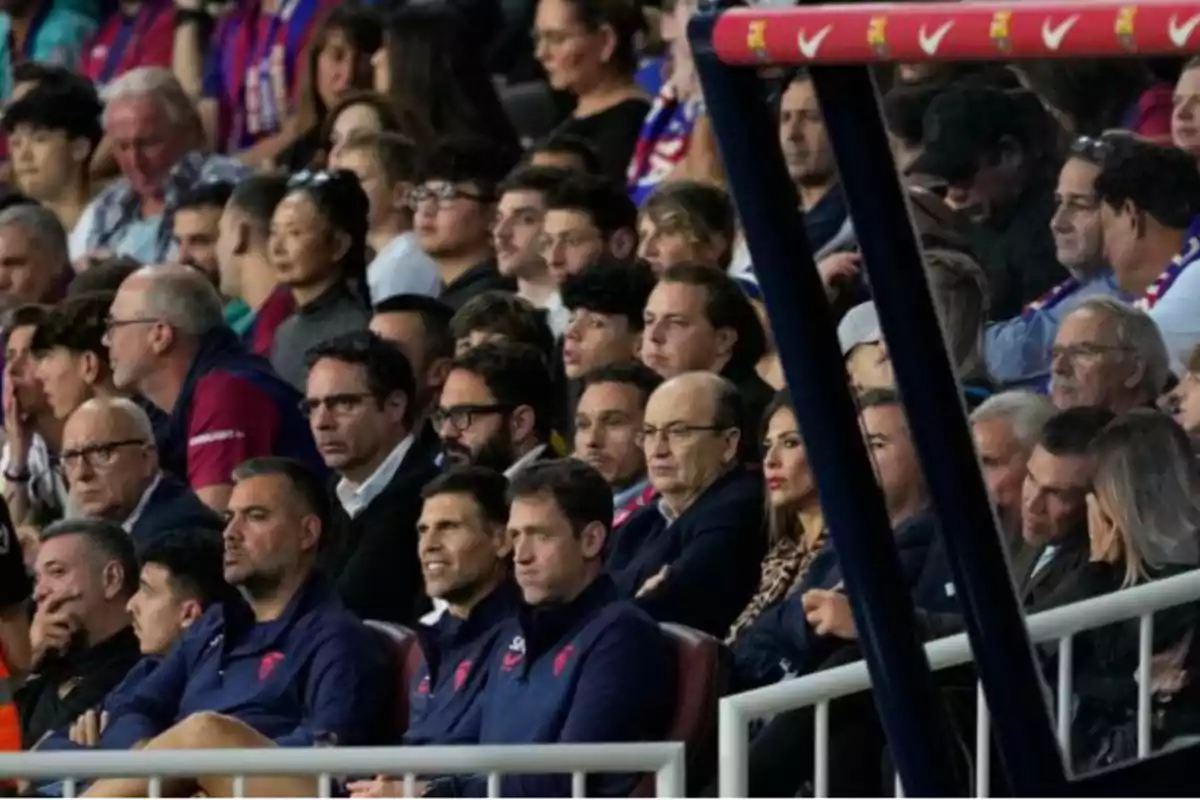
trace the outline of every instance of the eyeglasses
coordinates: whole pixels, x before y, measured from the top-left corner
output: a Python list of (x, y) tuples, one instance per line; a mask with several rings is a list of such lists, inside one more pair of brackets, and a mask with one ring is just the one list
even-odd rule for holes
[(127, 439), (89, 445), (81, 448), (60, 451), (59, 460), (59, 467), (63, 470), (75, 470), (85, 462), (91, 469), (104, 469), (112, 466), (116, 459), (119, 450), (124, 447), (134, 446), (147, 447), (147, 441), (139, 439)]
[(319, 186), (331, 181), (335, 178), (330, 172), (323, 170), (303, 170), (289, 177), (286, 185), (289, 190)]
[(662, 427), (644, 425), (640, 432), (644, 441), (656, 441), (660, 435), (665, 436), (669, 445), (681, 444), (693, 437), (696, 433), (705, 432), (722, 432), (728, 430), (728, 426), (712, 425), (691, 425), (683, 423), (675, 423)]
[(420, 204), (434, 199), (440, 208), (446, 208), (459, 198), (482, 203), (489, 203), (494, 199), (490, 194), (473, 192), (459, 188), (452, 184), (446, 183), (435, 187), (427, 186), (416, 186), (409, 191), (406, 199), (409, 206), (414, 209)]
[(1072, 362), (1089, 358), (1098, 357), (1108, 353), (1117, 352), (1127, 352), (1134, 349), (1127, 345), (1104, 345), (1084, 342), (1075, 344), (1051, 347), (1051, 362), (1061, 358)]
[(1116, 152), (1118, 148), (1129, 141), (1129, 137), (1118, 132), (1104, 133), (1101, 137), (1079, 136), (1074, 139), (1069, 148), (1069, 153), (1071, 157), (1079, 158), (1097, 165), (1101, 165)]
[(457, 432), (462, 433), (471, 427), (477, 415), (490, 414), (503, 414), (512, 410), (510, 406), (498, 404), (466, 404), (436, 409), (432, 412), (431, 421), (435, 430), (440, 430), (447, 421)]
[(344, 416), (354, 412), (368, 399), (374, 396), (368, 392), (360, 393), (340, 393), (318, 398), (319, 397), (303, 398), (298, 405), (301, 414), (307, 418), (317, 411), (322, 406), (335, 415)]
[(116, 319), (111, 316), (107, 316), (104, 321), (104, 326), (105, 334), (110, 334), (115, 328), (137, 324), (156, 324), (163, 321), (157, 318), (143, 317), (138, 317), (126, 319)]

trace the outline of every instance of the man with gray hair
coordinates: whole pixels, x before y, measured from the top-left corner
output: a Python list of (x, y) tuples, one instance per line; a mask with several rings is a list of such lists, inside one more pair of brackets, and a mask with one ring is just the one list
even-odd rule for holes
[(1010, 553), (1021, 544), (1021, 507), (1022, 489), (1027, 472), (1027, 462), (1034, 446), (1040, 438), (1043, 425), (1055, 412), (1055, 408), (1046, 397), (1025, 391), (1008, 391), (988, 398), (970, 414), (971, 428), (982, 473)]
[(168, 68), (142, 67), (125, 73), (106, 87), (105, 131), (123, 177), (106, 187), (85, 210), (71, 238), (87, 242), (87, 251), (129, 255), (145, 263), (160, 262), (171, 258), (173, 217), (182, 196), (197, 185), (217, 181), (236, 182), (251, 173), (248, 167), (228, 157), (206, 153), (203, 127), (195, 106)]
[(51, 304), (61, 297), (70, 274), (66, 231), (52, 211), (33, 203), (24, 203), (0, 211), (0, 310), (5, 311), (27, 304)]
[(1153, 405), (1162, 392), (1170, 374), (1168, 354), (1161, 332), (1152, 318), (1145, 312), (1112, 297), (1092, 297), (1080, 303), (1061, 323), (1051, 351), (1051, 372), (1050, 395), (1055, 406), (1062, 409), (1084, 406), (1103, 407), (1118, 415), (1137, 407)]
[(223, 526), (219, 517), (198, 499), (189, 486), (161, 472), (150, 419), (142, 408), (127, 398), (97, 398), (85, 402), (71, 414), (64, 428), (60, 463), (70, 487), (70, 499), (74, 510), (88, 517), (106, 519), (120, 524), (129, 534), (137, 547), (144, 548), (171, 530), (201, 529), (214, 531), (214, 540)]
[(186, 480), (209, 507), (223, 512), (232, 488), (232, 470), (250, 458), (274, 454), (296, 458), (324, 474), (325, 466), (315, 447), (308, 425), (299, 408), (300, 392), (275, 374), (266, 360), (248, 352), (234, 333), (224, 325), (222, 300), (206, 277), (194, 270), (177, 265), (143, 267), (124, 281), (112, 304), (106, 337), (115, 387), (138, 392), (169, 415), (169, 422), (157, 435), (159, 456), (164, 470)]

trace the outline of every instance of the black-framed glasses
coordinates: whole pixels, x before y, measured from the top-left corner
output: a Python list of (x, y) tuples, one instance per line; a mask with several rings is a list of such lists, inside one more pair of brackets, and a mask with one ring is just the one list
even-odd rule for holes
[(465, 404), (443, 408), (436, 408), (431, 415), (431, 421), (435, 430), (440, 430), (448, 421), (457, 432), (461, 433), (469, 429), (478, 415), (495, 414), (504, 414), (512, 410), (511, 406), (500, 404)]
[(494, 198), (491, 194), (463, 189), (451, 183), (444, 183), (436, 186), (422, 185), (413, 187), (407, 194), (407, 203), (412, 208), (429, 201), (436, 201), (439, 207), (446, 207), (458, 199), (465, 199), (481, 203), (487, 203), (492, 202)]
[(729, 426), (713, 425), (692, 425), (684, 423), (673, 423), (662, 427), (658, 427), (650, 425), (643, 425), (640, 432), (642, 439), (648, 441), (656, 441), (659, 436), (665, 436), (669, 444), (681, 444), (697, 433), (706, 432), (722, 432), (729, 430)]
[(1128, 345), (1107, 345), (1085, 342), (1051, 347), (1051, 361), (1062, 358), (1072, 362), (1082, 359), (1101, 356), (1110, 353), (1129, 352), (1135, 349)]
[(61, 451), (58, 458), (60, 470), (76, 470), (83, 462), (93, 469), (104, 469), (110, 467), (115, 461), (120, 449), (133, 446), (146, 447), (148, 442), (142, 439), (127, 439), (97, 443), (74, 449), (66, 449)]
[(105, 318), (104, 323), (104, 330), (107, 335), (117, 328), (137, 324), (156, 324), (162, 321), (158, 318), (146, 317), (137, 317), (125, 319), (116, 319), (110, 315)]
[(367, 400), (375, 396), (369, 392), (360, 392), (358, 393), (341, 393), (333, 394), (322, 397), (307, 397), (301, 400), (298, 405), (301, 414), (308, 418), (320, 408), (324, 407), (335, 415), (346, 415), (354, 412)]

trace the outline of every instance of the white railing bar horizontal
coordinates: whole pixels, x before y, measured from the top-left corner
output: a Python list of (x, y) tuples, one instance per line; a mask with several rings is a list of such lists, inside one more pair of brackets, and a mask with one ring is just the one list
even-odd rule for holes
[[(95, 778), (136, 776), (187, 777), (206, 774), (245, 775), (365, 775), (406, 773), (469, 774), (479, 773), (552, 774), (623, 772), (660, 773), (684, 766), (684, 745), (678, 741), (611, 744), (507, 745), (408, 747), (360, 747), (97, 751), (0, 753), (0, 778), (52, 779), (65, 776)], [(675, 795), (682, 796), (684, 787), (681, 782)]]
[[(868, 689), (870, 678), (866, 663), (862, 660), (723, 698), (719, 706), (720, 797), (745, 796), (747, 789), (747, 725), (752, 720), (789, 710), (811, 706)], [(1141, 618), (1139, 650), (1144, 650), (1151, 627), (1146, 622), (1154, 612), (1200, 599), (1200, 569), (1032, 615), (1026, 618), (1030, 639), (1035, 644), (1062, 639), (1083, 631), (1134, 618)], [(961, 633), (926, 643), (925, 649), (930, 668), (935, 671), (969, 662), (973, 656), (967, 634)], [(1144, 719), (1139, 712), (1139, 728), (1147, 724)]]
[[(1036, 614), (1026, 618), (1030, 638), (1036, 644), (1139, 616), (1200, 599), (1200, 569)], [(722, 713), (733, 707), (747, 720), (789, 709), (813, 705), (819, 700), (829, 699), (864, 690), (871, 685), (865, 661), (859, 661), (724, 698), (721, 702)], [(931, 669), (937, 670), (966, 663), (973, 658), (967, 634), (962, 633), (926, 643), (925, 648)]]

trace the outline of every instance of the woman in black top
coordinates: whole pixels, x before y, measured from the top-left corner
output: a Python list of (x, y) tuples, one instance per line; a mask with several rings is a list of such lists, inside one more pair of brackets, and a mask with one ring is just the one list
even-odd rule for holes
[(599, 155), (603, 175), (624, 184), (638, 134), (649, 109), (649, 101), (635, 82), (637, 59), (635, 38), (644, 26), (640, 4), (631, 0), (539, 0), (534, 35), (536, 55), (545, 70), (552, 88), (573, 95), (576, 101), (572, 114), (554, 133), (576, 136), (589, 142)]

